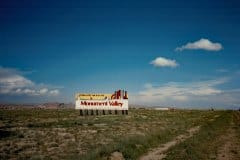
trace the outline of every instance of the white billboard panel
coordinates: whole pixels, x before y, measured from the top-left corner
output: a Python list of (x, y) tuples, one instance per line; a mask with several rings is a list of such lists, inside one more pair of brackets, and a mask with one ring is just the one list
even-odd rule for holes
[(128, 96), (127, 91), (121, 90), (117, 90), (119, 91), (116, 91), (112, 94), (96, 93), (92, 94), (86, 93), (79, 93), (75, 95), (76, 100), (76, 104), (75, 109), (79, 109), (86, 110), (84, 109), (95, 110), (128, 110)]
[(126, 99), (115, 99), (111, 100), (80, 100), (76, 100), (76, 104), (75, 109), (80, 109), (85, 110), (83, 109), (96, 110), (128, 110), (128, 100)]

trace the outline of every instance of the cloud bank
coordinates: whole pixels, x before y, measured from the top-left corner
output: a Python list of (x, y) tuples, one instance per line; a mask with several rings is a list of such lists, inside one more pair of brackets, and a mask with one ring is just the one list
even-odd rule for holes
[(144, 91), (140, 91), (139, 94), (141, 96), (145, 96), (151, 98), (157, 97), (159, 99), (164, 99), (169, 98), (177, 100), (184, 101), (188, 100), (190, 97), (191, 96), (206, 96), (218, 94), (223, 92), (221, 90), (214, 87), (225, 82), (227, 80), (223, 79), (219, 79), (221, 80), (212, 80), (200, 82), (184, 83), (180, 83), (174, 82), (168, 83), (162, 86), (158, 86), (152, 87), (148, 84), (148, 86)]
[(186, 107), (209, 107), (224, 108), (229, 107), (233, 108), (235, 107), (239, 107), (240, 101), (240, 90), (228, 90), (220, 89), (220, 86), (228, 82), (230, 80), (227, 78), (221, 78), (219, 79), (209, 80), (205, 81), (193, 82), (186, 83), (174, 82), (164, 84), (159, 86), (155, 86), (149, 83), (146, 84), (144, 89), (140, 91), (136, 94), (131, 96), (131, 102), (129, 103), (135, 104), (148, 105), (155, 106), (153, 105), (160, 106)]
[(219, 43), (215, 42), (215, 43), (210, 41), (210, 40), (203, 38), (199, 40), (194, 42), (190, 42), (185, 45), (176, 48), (175, 51), (191, 50), (200, 50), (215, 51), (219, 51), (223, 49), (222, 45)]
[(23, 74), (19, 71), (15, 69), (10, 68), (6, 68), (0, 67), (0, 94), (5, 95), (18, 95), (37, 96), (55, 96), (59, 94), (60, 92), (59, 90), (52, 87), (49, 87), (45, 85), (42, 85), (34, 83), (33, 81), (23, 76)]
[(174, 60), (169, 59), (162, 57), (157, 57), (156, 59), (150, 62), (150, 64), (154, 65), (156, 67), (170, 67), (174, 68), (178, 66), (178, 63)]

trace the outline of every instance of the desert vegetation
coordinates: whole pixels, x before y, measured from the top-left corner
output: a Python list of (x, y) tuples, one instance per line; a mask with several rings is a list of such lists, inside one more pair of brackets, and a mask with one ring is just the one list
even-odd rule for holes
[[(165, 150), (163, 158), (168, 159), (215, 159), (230, 156), (237, 159), (240, 151), (239, 149), (240, 127), (240, 113), (236, 111), (210, 111), (188, 110), (163, 111), (140, 109), (134, 109), (130, 110), (128, 115), (122, 115), (80, 116), (78, 111), (71, 109), (45, 109), (41, 110), (31, 109), (23, 109), (5, 110), (1, 109), (0, 114), (0, 159), (87, 159), (114, 159), (116, 155), (121, 159), (141, 159), (144, 155), (148, 155), (153, 150), (173, 140), (180, 135), (189, 135), (188, 131), (192, 128), (198, 128), (197, 132), (176, 143)], [(236, 145), (229, 150), (225, 150), (226, 146), (231, 146)], [(227, 153), (221, 156), (222, 150)]]

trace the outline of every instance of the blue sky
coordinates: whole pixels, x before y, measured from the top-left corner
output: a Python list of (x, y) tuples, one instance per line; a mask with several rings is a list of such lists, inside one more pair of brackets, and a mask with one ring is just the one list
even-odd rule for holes
[(236, 1), (171, 1), (163, 2), (155, 0), (141, 1), (79, 1), (75, 0), (69, 1), (11, 1), (0, 2), (0, 102), (24, 103), (35, 102), (50, 102), (54, 101), (65, 102), (73, 102), (75, 92), (112, 92), (119, 88), (129, 90), (129, 101), (133, 104), (156, 105), (164, 105), (180, 107), (201, 107), (238, 108), (240, 103), (239, 97), (240, 87), (239, 81), (240, 77), (239, 51), (240, 23), (240, 3)]

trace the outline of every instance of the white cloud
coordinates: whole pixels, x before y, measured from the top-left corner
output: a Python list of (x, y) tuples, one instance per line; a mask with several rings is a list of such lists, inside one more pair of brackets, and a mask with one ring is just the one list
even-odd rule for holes
[(49, 93), (50, 95), (55, 96), (59, 94), (60, 93), (58, 89), (54, 89), (56, 90), (51, 90)]
[(178, 66), (178, 64), (175, 60), (167, 59), (163, 57), (157, 57), (156, 59), (150, 62), (150, 64), (152, 64), (156, 67), (172, 67), (173, 68)]
[(39, 93), (42, 95), (46, 94), (48, 92), (48, 88), (43, 88), (39, 90)]
[(143, 86), (148, 89), (148, 88), (152, 88), (152, 84), (151, 83), (147, 83)]
[(176, 48), (175, 51), (182, 51), (187, 49), (188, 50), (198, 50), (202, 49), (200, 50), (214, 51), (218, 51), (224, 48), (222, 46), (221, 44), (216, 42), (216, 43), (210, 41), (210, 40), (202, 38), (202, 39), (199, 40), (194, 42), (190, 42), (185, 45)]
[(24, 77), (16, 70), (10, 68), (6, 68), (0, 67), (0, 93), (3, 94), (9, 94), (13, 92), (14, 90), (18, 90), (16, 91), (19, 92), (21, 91), (16, 89), (18, 89), (26, 87), (30, 87), (34, 86), (34, 83), (30, 80)]
[(193, 106), (201, 107), (202, 106), (211, 106), (213, 105), (226, 106), (230, 104), (240, 104), (240, 96), (236, 97), (237, 94), (233, 94), (232, 91), (229, 91), (221, 89), (218, 87), (228, 82), (230, 80), (227, 78), (221, 78), (219, 79), (211, 80), (195, 82), (184, 83), (176, 82), (167, 83), (159, 86), (149, 84), (149, 83), (145, 86), (143, 90), (138, 92), (137, 94), (131, 96), (130, 103), (136, 104), (147, 105), (170, 106), (186, 107)]
[[(46, 87), (46, 85), (40, 84), (36, 84), (32, 81), (25, 77), (24, 76), (21, 72), (15, 69), (9, 68), (4, 68), (0, 66), (0, 94), (7, 95), (20, 95), (37, 96), (41, 96), (54, 95), (54, 96), (59, 94), (59, 90), (57, 90), (51, 87)], [(51, 91), (48, 90), (51, 88)]]
[(20, 92), (21, 94), (32, 95), (37, 95), (36, 90), (32, 89), (31, 89), (25, 88), (27, 89), (22, 90), (22, 92)]
[(222, 73), (226, 73), (230, 71), (228, 69), (220, 68), (221, 69), (217, 69), (216, 72)]

